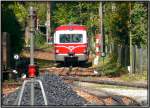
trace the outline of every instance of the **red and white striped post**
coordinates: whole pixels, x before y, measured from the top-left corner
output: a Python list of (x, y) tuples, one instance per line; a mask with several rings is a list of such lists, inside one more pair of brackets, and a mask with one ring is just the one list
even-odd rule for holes
[(99, 34), (97, 34), (96, 37), (96, 42), (95, 46), (96, 48), (95, 53), (96, 55), (94, 61), (94, 65), (98, 65), (98, 63), (100, 55), (100, 39), (101, 35)]

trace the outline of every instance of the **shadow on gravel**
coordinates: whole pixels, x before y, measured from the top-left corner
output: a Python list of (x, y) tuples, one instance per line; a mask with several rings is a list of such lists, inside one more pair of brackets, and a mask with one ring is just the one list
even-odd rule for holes
[(63, 63), (65, 62), (60, 62), (58, 63), (57, 63), (56, 67), (59, 67), (57, 68), (62, 67), (71, 67), (69, 66), (75, 67), (88, 68), (92, 66), (92, 62), (69, 62)]
[[(75, 67), (88, 68), (92, 66), (92, 62), (73, 62), (75, 61), (71, 62), (57, 62), (54, 60), (46, 60), (34, 58), (35, 65), (36, 63), (40, 68), (43, 67), (41, 68), (46, 67), (59, 67), (57, 68), (62, 67), (71, 67), (69, 66)], [(22, 61), (23, 60), (28, 62), (29, 65), (30, 62), (30, 58), (24, 57), (22, 57)]]

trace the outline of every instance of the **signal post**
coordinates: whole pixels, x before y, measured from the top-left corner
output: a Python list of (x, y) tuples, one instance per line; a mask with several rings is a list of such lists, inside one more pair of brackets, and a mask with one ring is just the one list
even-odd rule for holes
[(21, 105), (21, 101), (23, 96), (23, 94), (25, 87), (28, 84), (26, 83), (30, 83), (31, 84), (30, 88), (31, 86), (31, 90), (30, 93), (31, 91), (30, 103), (31, 101), (30, 105), (34, 105), (34, 85), (35, 83), (39, 83), (42, 93), (44, 100), (45, 105), (49, 105), (48, 104), (46, 96), (43, 85), (41, 80), (35, 79), (36, 75), (36, 65), (34, 63), (34, 34), (36, 26), (36, 20), (37, 20), (36, 16), (36, 12), (33, 7), (30, 7), (29, 13), (30, 19), (30, 64), (28, 70), (28, 75), (30, 79), (29, 80), (25, 80), (23, 83), (22, 88), (21, 86), (21, 90), (18, 96), (17, 97), (16, 102), (13, 104), (17, 105)]

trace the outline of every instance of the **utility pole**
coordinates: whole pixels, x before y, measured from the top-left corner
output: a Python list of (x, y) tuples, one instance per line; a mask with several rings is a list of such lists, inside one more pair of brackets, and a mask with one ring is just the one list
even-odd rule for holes
[(30, 7), (30, 12), (29, 10), (30, 14), (29, 12), (30, 16), (30, 57), (31, 55), (30, 60), (30, 65), (34, 65), (34, 37), (33, 34), (35, 29), (34, 25), (35, 26), (34, 18), (35, 14), (34, 15), (35, 9), (34, 11), (33, 7)]
[(101, 52), (103, 53), (104, 49), (103, 45), (104, 47), (104, 42), (103, 38), (104, 40), (103, 35), (103, 15), (102, 2), (100, 2), (99, 6), (99, 10), (100, 24), (100, 28), (99, 26), (100, 30), (100, 34), (101, 44), (100, 42), (101, 46), (100, 44), (101, 48)]
[[(148, 1), (148, 57), (150, 53), (149, 51), (150, 51), (149, 49), (150, 45), (149, 39), (150, 39), (149, 37), (150, 33), (150, 3)], [(148, 66), (149, 64), (149, 59), (147, 63), (148, 63)], [(148, 73), (149, 71), (149, 66), (148, 67)]]
[[(94, 65), (98, 65), (100, 54), (101, 52), (103, 57), (104, 53), (103, 55), (103, 20), (102, 22), (103, 17), (102, 4), (102, 2), (99, 2), (99, 13), (100, 23), (99, 21), (100, 25), (99, 28), (100, 28), (99, 32), (100, 30), (100, 34), (96, 35), (96, 49), (95, 53), (96, 51), (96, 56), (94, 60)], [(100, 51), (100, 49), (101, 49), (101, 50)]]
[(50, 28), (50, 3), (51, 2), (47, 1), (47, 15), (46, 28), (46, 38), (47, 44), (51, 33)]

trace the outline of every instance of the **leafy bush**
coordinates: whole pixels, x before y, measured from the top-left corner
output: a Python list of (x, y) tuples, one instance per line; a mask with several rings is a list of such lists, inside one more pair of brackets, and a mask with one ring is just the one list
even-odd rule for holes
[(126, 74), (127, 73), (127, 69), (123, 67), (114, 60), (114, 58), (109, 56), (110, 57), (106, 57), (104, 61), (104, 64), (102, 60), (100, 62), (99, 66), (97, 67), (97, 71), (98, 71), (100, 75), (104, 76), (115, 77), (119, 76), (123, 74)]
[(36, 34), (35, 32), (35, 37), (34, 40), (35, 40), (34, 43), (35, 41), (35, 46), (36, 48), (40, 48), (44, 45), (46, 41), (43, 35), (37, 32)]

